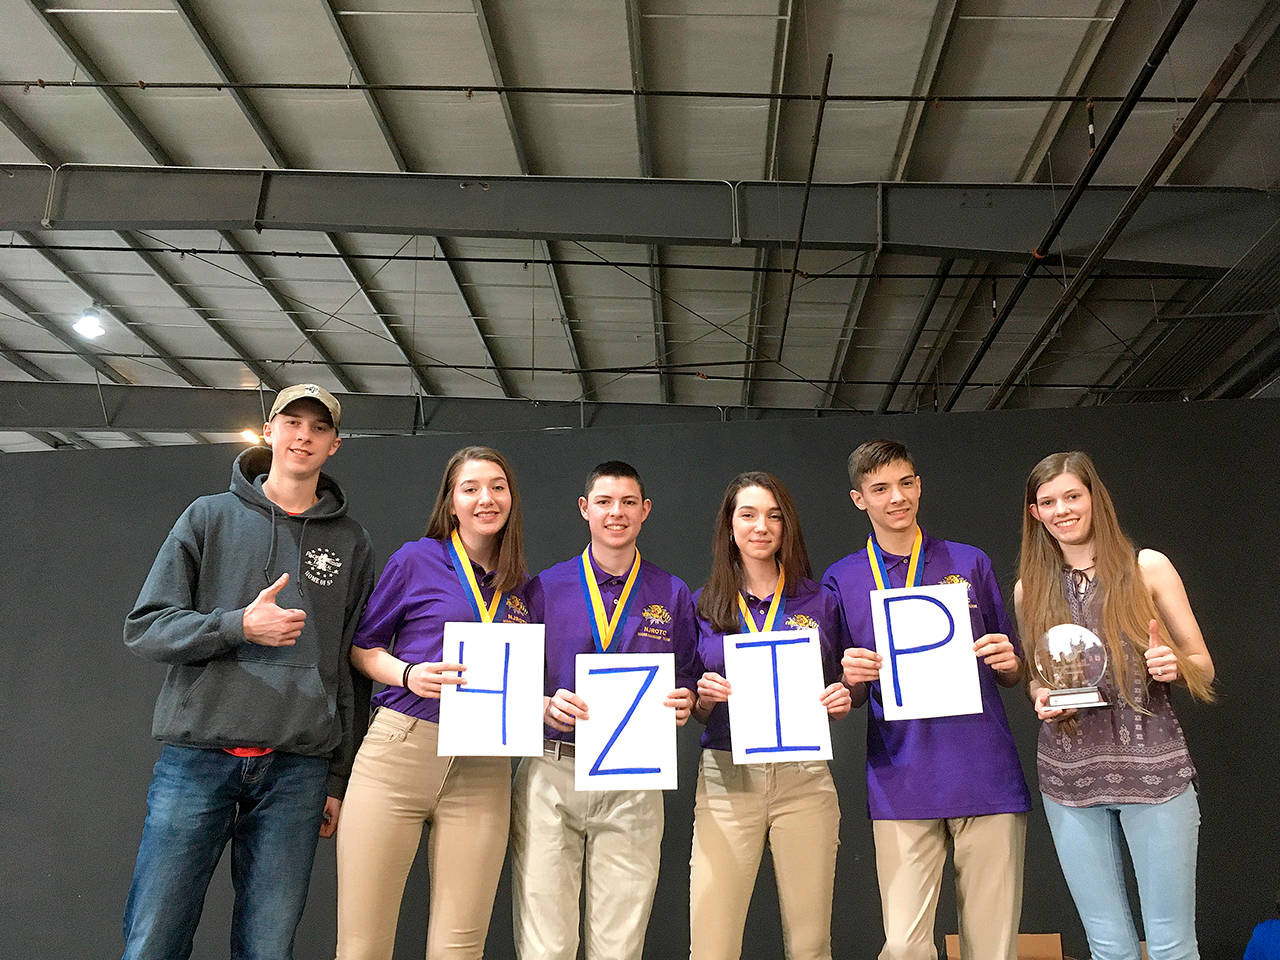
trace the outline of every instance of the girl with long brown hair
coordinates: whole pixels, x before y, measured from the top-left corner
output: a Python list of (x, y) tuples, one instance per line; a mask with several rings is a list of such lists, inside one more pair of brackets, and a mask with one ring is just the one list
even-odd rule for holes
[(353, 666), (386, 687), (372, 699), (376, 711), (356, 758), (338, 830), (338, 960), (391, 960), (404, 886), (425, 825), (430, 827), (430, 901), (426, 958), (481, 958), (508, 837), (511, 765), (506, 757), (437, 757), (439, 701), (442, 686), (465, 680), (464, 666), (443, 661), (443, 625), (450, 621), (527, 622), (527, 607), (516, 591), (526, 579), (519, 494), (511, 467), (499, 452), (487, 447), (469, 446), (455, 452), (446, 465), (425, 537), (405, 544), (389, 560), (368, 603), (352, 644)]
[(724, 635), (758, 631), (818, 628), (827, 682), (821, 698), (831, 719), (845, 716), (851, 709), (850, 691), (839, 680), (843, 638), (834, 595), (814, 582), (794, 502), (782, 482), (767, 472), (747, 472), (732, 480), (725, 492), (713, 532), (712, 567), (709, 583), (695, 596), (699, 628), (698, 651), (703, 671), (693, 714), (706, 725), (697, 787), (690, 885), (691, 960), (740, 957), (746, 915), (766, 838), (772, 852), (788, 956), (794, 960), (829, 960), (831, 910), (840, 810), (833, 781), (825, 761), (735, 765), (732, 756), (727, 700), (732, 688), (724, 676)]
[(1154, 960), (1183, 960), (1199, 956), (1195, 936), (1195, 870), (1199, 817), (1195, 786), (1196, 772), (1170, 701), (1170, 686), (1181, 682), (1197, 700), (1212, 700), (1213, 664), (1178, 573), (1166, 556), (1151, 549), (1136, 550), (1120, 528), (1111, 497), (1087, 454), (1077, 451), (1053, 454), (1038, 463), (1028, 476), (1015, 607), (1025, 648), (1033, 651), (1036, 639), (1055, 624), (1076, 623), (1098, 634), (1107, 645), (1107, 671), (1098, 686), (1107, 705), (1079, 710), (1050, 708), (1046, 680), (1029, 652), (1030, 690), (1042, 725), (1038, 747), (1038, 769), (1045, 810), (1062, 868), (1083, 923), (1094, 960), (1137, 960), (1140, 948), (1128, 905), (1119, 839), (1123, 833), (1135, 867), (1149, 956)]

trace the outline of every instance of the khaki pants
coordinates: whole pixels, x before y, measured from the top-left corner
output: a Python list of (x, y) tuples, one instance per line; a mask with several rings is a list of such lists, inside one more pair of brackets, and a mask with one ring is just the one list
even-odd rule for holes
[(426, 958), (481, 958), (507, 841), (510, 805), (510, 761), (506, 758), (470, 757), (448, 758), (436, 757), (438, 725), (379, 708), (357, 754), (340, 816), (337, 837), (338, 901), (337, 957), (341, 960), (391, 960), (397, 923), (406, 881), (425, 824), (430, 823), (429, 845), (430, 898)]
[(515, 776), (511, 837), (514, 935), (517, 955), (522, 960), (575, 960), (579, 941), (579, 900), (586, 861), (585, 914), (581, 928), (587, 960), (640, 960), (657, 881), (663, 825), (663, 796), (661, 790), (582, 792), (574, 790), (574, 759), (537, 757), (523, 759)]
[(966, 960), (1016, 960), (1018, 931), (1021, 911), (1026, 813), (932, 820), (873, 821), (876, 861), (886, 941), (878, 960), (937, 960), (934, 925), (948, 840), (953, 847), (961, 955)]
[(837, 793), (826, 761), (808, 761), (734, 765), (730, 751), (703, 750), (697, 787), (690, 885), (691, 960), (736, 960), (741, 956), (743, 931), (766, 837), (773, 857), (786, 953), (791, 960), (830, 960), (832, 900), (840, 817)]

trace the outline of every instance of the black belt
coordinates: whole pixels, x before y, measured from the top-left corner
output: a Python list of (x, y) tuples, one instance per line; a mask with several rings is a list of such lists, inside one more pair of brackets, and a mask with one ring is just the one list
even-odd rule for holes
[(568, 758), (573, 758), (575, 755), (575, 743), (551, 739), (544, 739), (544, 756), (555, 759)]

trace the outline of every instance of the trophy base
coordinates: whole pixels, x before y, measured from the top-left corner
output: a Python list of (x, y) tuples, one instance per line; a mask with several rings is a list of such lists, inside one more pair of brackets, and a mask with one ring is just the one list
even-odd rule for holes
[(1048, 694), (1046, 706), (1052, 709), (1059, 709), (1072, 708), (1077, 709), (1110, 705), (1102, 697), (1100, 690), (1095, 687), (1082, 687), (1065, 689), (1053, 690)]

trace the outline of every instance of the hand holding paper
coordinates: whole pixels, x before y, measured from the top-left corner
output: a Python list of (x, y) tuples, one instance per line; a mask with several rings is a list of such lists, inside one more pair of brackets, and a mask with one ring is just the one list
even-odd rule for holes
[(559, 688), (554, 696), (544, 699), (544, 724), (560, 732), (568, 732), (573, 730), (578, 719), (588, 719), (587, 705), (581, 698), (571, 691)]
[(976, 656), (981, 659), (993, 670), (1005, 674), (1017, 672), (1022, 667), (1019, 659), (1008, 636), (1000, 633), (990, 633), (984, 635), (974, 642), (973, 647)]
[(852, 707), (852, 697), (850, 691), (843, 683), (838, 682), (830, 685), (823, 691), (822, 702), (830, 719), (840, 719), (849, 713)]
[(845, 682), (851, 686), (860, 683), (870, 683), (879, 679), (882, 665), (882, 658), (876, 651), (864, 648), (849, 648), (844, 651), (842, 662)]
[(440, 698), (442, 687), (446, 685), (462, 685), (466, 681), (459, 675), (467, 669), (462, 663), (433, 662), (423, 662), (411, 666), (406, 673), (407, 689), (419, 697), (435, 699)]
[(681, 687), (669, 693), (664, 701), (664, 706), (676, 709), (676, 726), (683, 726), (687, 721), (694, 703), (694, 697), (690, 689)]

